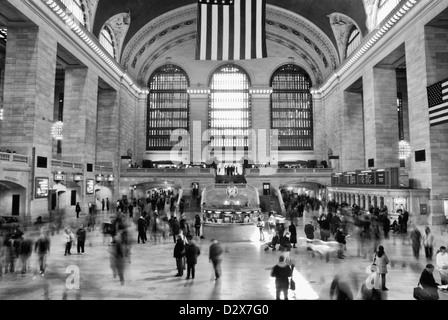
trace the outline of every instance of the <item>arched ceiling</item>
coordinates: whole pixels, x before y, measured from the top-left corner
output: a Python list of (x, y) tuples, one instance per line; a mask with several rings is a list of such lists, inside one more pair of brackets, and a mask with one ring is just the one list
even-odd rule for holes
[[(122, 47), (125, 48), (128, 43), (137, 32), (151, 21), (160, 16), (172, 10), (185, 6), (197, 3), (197, 0), (172, 0), (168, 1), (152, 0), (99, 0), (93, 27), (93, 33), (98, 36), (101, 28), (108, 19), (117, 14), (125, 12), (129, 12), (131, 22)], [(312, 22), (326, 34), (336, 48), (337, 45), (328, 16), (332, 13), (336, 12), (344, 14), (352, 18), (362, 30), (361, 31), (364, 35), (368, 32), (366, 28), (366, 14), (363, 0), (267, 0), (267, 4), (288, 10), (305, 18)]]

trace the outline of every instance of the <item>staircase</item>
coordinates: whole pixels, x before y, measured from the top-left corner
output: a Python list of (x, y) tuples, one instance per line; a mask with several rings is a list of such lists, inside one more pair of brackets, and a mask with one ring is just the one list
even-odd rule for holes
[(277, 196), (272, 195), (268, 196), (269, 195), (264, 195), (259, 197), (260, 201), (260, 206), (262, 202), (263, 203), (265, 204), (265, 211), (267, 212), (271, 211), (275, 211), (279, 214), (282, 214), (281, 207)]

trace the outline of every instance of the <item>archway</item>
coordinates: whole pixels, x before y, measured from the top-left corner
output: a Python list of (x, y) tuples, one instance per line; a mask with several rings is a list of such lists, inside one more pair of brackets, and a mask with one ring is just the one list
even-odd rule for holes
[(0, 180), (0, 216), (13, 216), (17, 217), (21, 221), (25, 221), (26, 214), (27, 210), (26, 203), (26, 188), (16, 183), (10, 181), (4, 180)]

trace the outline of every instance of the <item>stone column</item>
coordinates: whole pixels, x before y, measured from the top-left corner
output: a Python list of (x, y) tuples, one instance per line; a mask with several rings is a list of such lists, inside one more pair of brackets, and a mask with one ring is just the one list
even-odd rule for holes
[(64, 138), (62, 144), (62, 160), (71, 161), (81, 163), (90, 163), (95, 164), (96, 158), (96, 143), (97, 121), (98, 85), (98, 76), (87, 68), (66, 68), (64, 104), (64, 129), (63, 127)]
[(399, 134), (398, 125), (397, 98), (397, 82), (395, 69), (389, 69), (373, 68), (365, 72), (363, 76), (364, 102), (364, 115), (366, 168), (368, 159), (374, 159), (376, 168), (386, 168), (399, 166), (398, 151)]
[(344, 98), (343, 118), (342, 129), (342, 152), (340, 158), (342, 169), (342, 171), (346, 171), (362, 169), (366, 168), (366, 160), (364, 154), (360, 149), (364, 144), (364, 129), (363, 106), (362, 94), (358, 93), (344, 91)]
[[(208, 141), (203, 141), (202, 137), (204, 133), (209, 127), (209, 88), (205, 87), (188, 88), (190, 96), (190, 126), (189, 130), (190, 138), (190, 163), (199, 164), (202, 162), (206, 162), (208, 159), (202, 156), (208, 156), (208, 152), (203, 155), (203, 151), (209, 143)], [(204, 135), (204, 139), (208, 139), (209, 135)]]
[(96, 138), (96, 162), (116, 168), (118, 159), (117, 156), (117, 150), (119, 150), (119, 129), (120, 125), (118, 108), (119, 110), (117, 91), (110, 89), (112, 90), (98, 90), (98, 105)]
[[(446, 219), (444, 214), (443, 199), (448, 197), (448, 167), (446, 161), (448, 154), (448, 124), (441, 124), (430, 127), (428, 109), (428, 99), (426, 87), (446, 79), (448, 70), (448, 62), (444, 58), (448, 49), (448, 36), (445, 29), (426, 26), (426, 27), (413, 30), (412, 35), (406, 42), (406, 58), (409, 101), (409, 106), (411, 157), (412, 165), (409, 176), (413, 183), (412, 188), (430, 189), (430, 197), (428, 205), (428, 224), (433, 225), (444, 224)], [(414, 154), (415, 150), (426, 150), (426, 161), (415, 162)]]
[(276, 143), (275, 141), (271, 141), (271, 115), (270, 102), (271, 88), (265, 87), (267, 88), (251, 88), (252, 108), (252, 129), (254, 129), (256, 133), (256, 141), (252, 141), (252, 144), (257, 143), (251, 146), (252, 150), (255, 151), (256, 159), (250, 159), (256, 163), (262, 163), (269, 162), (273, 164), (278, 162), (277, 153), (275, 149)]

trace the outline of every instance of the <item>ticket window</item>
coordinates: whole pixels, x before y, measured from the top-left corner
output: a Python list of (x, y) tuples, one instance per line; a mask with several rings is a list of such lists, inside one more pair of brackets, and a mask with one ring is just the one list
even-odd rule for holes
[(263, 195), (265, 195), (269, 196), (270, 194), (270, 183), (263, 183)]

